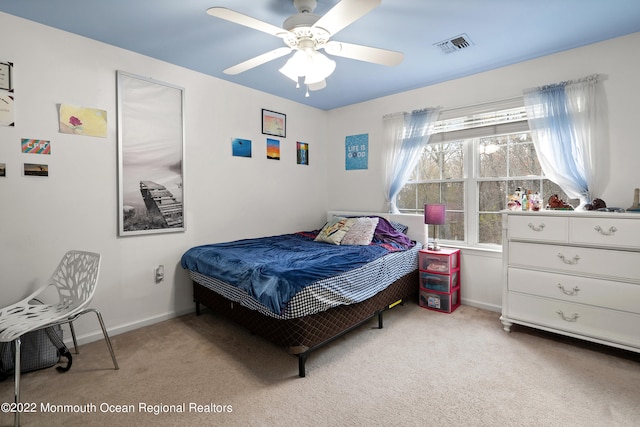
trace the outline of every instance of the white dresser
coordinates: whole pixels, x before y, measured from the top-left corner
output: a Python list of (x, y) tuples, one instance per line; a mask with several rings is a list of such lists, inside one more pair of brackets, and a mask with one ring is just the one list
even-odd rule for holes
[(507, 332), (513, 324), (519, 324), (629, 350), (640, 353), (640, 214), (566, 211), (544, 211), (536, 212), (504, 211), (503, 216), (503, 295), (501, 320)]

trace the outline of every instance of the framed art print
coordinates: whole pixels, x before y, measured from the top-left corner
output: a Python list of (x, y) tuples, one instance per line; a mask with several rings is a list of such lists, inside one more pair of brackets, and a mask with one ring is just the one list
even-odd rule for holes
[(184, 141), (184, 89), (165, 83), (123, 72), (117, 71), (118, 113), (119, 218), (119, 236), (184, 231)]
[(12, 76), (12, 72), (13, 64), (10, 62), (0, 62), (0, 89), (10, 91), (13, 89)]
[(309, 147), (308, 143), (301, 142), (297, 142), (296, 145), (296, 158), (297, 164), (304, 165), (309, 165)]
[(264, 109), (262, 109), (262, 132), (263, 134), (276, 136), (284, 138), (286, 137), (286, 115), (284, 114)]

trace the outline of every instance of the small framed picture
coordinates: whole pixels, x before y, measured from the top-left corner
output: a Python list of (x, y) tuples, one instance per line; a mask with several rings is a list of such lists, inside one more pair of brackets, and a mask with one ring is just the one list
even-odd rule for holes
[(49, 166), (46, 164), (41, 164), (23, 163), (24, 173), (25, 176), (49, 176)]
[(276, 136), (284, 138), (286, 137), (286, 115), (284, 114), (264, 109), (262, 109), (262, 132), (263, 134)]
[(296, 152), (297, 164), (304, 165), (309, 165), (309, 147), (308, 143), (301, 142), (297, 142), (296, 147)]
[(0, 62), (0, 89), (9, 91), (13, 89), (12, 82), (11, 78), (12, 78), (11, 74), (12, 72), (11, 67), (12, 69), (12, 63), (6, 62)]

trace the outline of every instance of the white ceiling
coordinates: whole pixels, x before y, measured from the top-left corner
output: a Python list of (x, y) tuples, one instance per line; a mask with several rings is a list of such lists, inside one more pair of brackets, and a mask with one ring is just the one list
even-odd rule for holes
[[(405, 58), (399, 66), (389, 67), (333, 56), (337, 64), (336, 70), (327, 80), (327, 88), (314, 92), (306, 99), (304, 89), (296, 89), (295, 84), (278, 72), (288, 57), (281, 58), (235, 76), (223, 74), (223, 69), (284, 45), (280, 38), (210, 16), (205, 12), (209, 7), (222, 6), (280, 27), (286, 18), (296, 12), (291, 0), (0, 0), (0, 11), (64, 30), (318, 108), (327, 110), (449, 80), (608, 39), (640, 31), (640, 0), (383, 0), (381, 5), (338, 33), (332, 40), (365, 45), (404, 52)], [(446, 55), (434, 44), (464, 33), (474, 42), (471, 47)], [(315, 13), (322, 16), (339, 0), (319, 0)], [(639, 47), (629, 55), (640, 55)]]

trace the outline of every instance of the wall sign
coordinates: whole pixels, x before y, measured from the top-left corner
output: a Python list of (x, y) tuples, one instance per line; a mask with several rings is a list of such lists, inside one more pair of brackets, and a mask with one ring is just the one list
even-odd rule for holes
[(368, 134), (358, 134), (360, 135), (347, 136), (345, 140), (345, 162), (346, 170), (368, 169)]

